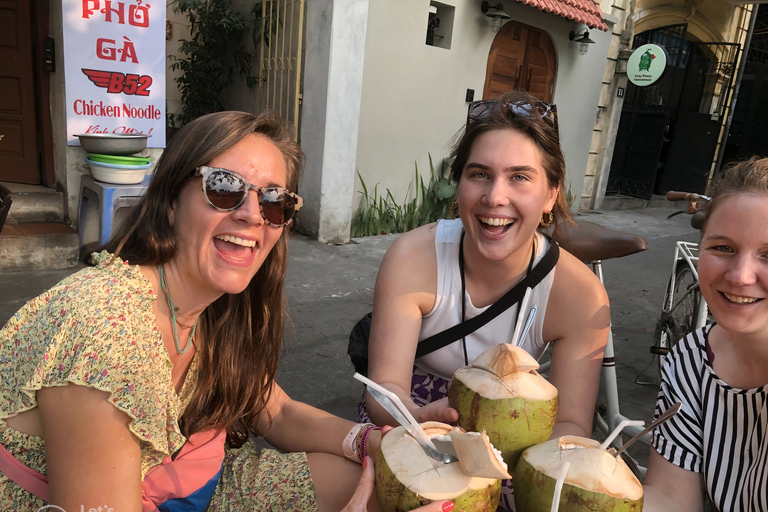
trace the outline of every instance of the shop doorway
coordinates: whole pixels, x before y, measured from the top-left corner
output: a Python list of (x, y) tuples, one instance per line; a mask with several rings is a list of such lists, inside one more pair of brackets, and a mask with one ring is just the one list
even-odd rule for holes
[(48, 0), (0, 0), (2, 11), (0, 18), (0, 181), (31, 184), (53, 184), (52, 143), (47, 73), (43, 48), (47, 34), (48, 20)]
[(660, 46), (667, 52), (667, 67), (661, 78), (651, 86), (641, 87), (628, 84), (607, 186), (606, 194), (619, 194), (648, 199), (654, 194), (663, 194), (670, 190), (704, 192), (715, 155), (723, 115), (730, 96), (740, 45), (731, 43), (707, 43), (688, 40), (686, 23), (652, 30), (636, 35), (633, 44), (634, 49), (651, 42)]
[(523, 89), (542, 101), (551, 102), (554, 82), (557, 70), (556, 55), (553, 42), (547, 33), (539, 29), (511, 21), (504, 24), (494, 39), (489, 54), (483, 96), (484, 100), (495, 99), (514, 89)]

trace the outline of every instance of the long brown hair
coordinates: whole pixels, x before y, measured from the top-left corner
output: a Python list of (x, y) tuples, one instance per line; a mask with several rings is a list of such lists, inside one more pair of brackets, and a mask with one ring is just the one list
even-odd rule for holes
[[(452, 149), (451, 154), (454, 160), (451, 166), (451, 174), (455, 183), (459, 182), (475, 141), (481, 135), (489, 131), (503, 129), (514, 129), (529, 137), (538, 147), (542, 156), (542, 165), (546, 173), (548, 184), (551, 188), (558, 187), (558, 195), (552, 212), (557, 222), (571, 218), (564, 195), (566, 167), (559, 140), (555, 109), (542, 116), (536, 105), (547, 105), (524, 91), (518, 90), (506, 94), (497, 100), (488, 103), (488, 107), (483, 109), (481, 115), (471, 116), (463, 133)], [(510, 108), (510, 105), (523, 106), (520, 108)]]
[[(268, 400), (277, 369), (279, 353), (283, 338), (284, 310), (283, 285), (287, 263), (287, 227), (243, 293), (225, 294), (206, 308), (200, 317), (198, 328), (204, 340), (197, 352), (199, 370), (197, 386), (180, 422), (182, 431), (186, 436), (213, 426), (227, 428), (230, 445), (241, 445), (253, 420), (264, 408)], [(141, 202), (107, 245), (107, 249), (131, 264), (158, 265), (169, 261), (176, 252), (176, 237), (171, 212), (184, 183), (195, 168), (205, 164), (252, 133), (263, 134), (280, 149), (286, 164), (288, 189), (296, 192), (304, 155), (292, 139), (289, 126), (271, 111), (257, 116), (242, 112), (220, 112), (201, 117), (188, 124), (177, 133), (159, 159), (154, 176)]]

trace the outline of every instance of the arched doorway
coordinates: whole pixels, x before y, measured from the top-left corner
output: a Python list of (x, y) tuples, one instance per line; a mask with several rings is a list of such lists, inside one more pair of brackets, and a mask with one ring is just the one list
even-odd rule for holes
[(489, 54), (483, 96), (483, 100), (494, 99), (514, 89), (524, 89), (539, 99), (548, 102), (552, 101), (552, 91), (557, 70), (556, 55), (553, 42), (547, 33), (539, 29), (516, 22), (510, 21), (503, 26), (494, 39)]

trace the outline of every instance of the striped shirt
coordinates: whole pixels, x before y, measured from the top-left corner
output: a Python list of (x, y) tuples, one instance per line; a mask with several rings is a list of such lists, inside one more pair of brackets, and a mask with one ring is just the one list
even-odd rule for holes
[(711, 367), (706, 349), (706, 339), (713, 325), (709, 325), (685, 336), (672, 350), (663, 367), (661, 385), (656, 405), (656, 418), (675, 402), (682, 402), (681, 410), (671, 419), (656, 429), (653, 438), (653, 446), (664, 458), (683, 469), (703, 473), (709, 495), (719, 511), (768, 511), (768, 387), (744, 390), (735, 388), (720, 380)]

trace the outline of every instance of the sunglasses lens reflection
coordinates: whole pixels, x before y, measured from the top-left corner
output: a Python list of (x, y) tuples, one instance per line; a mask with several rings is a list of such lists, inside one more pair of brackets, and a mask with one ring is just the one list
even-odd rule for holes
[(260, 199), (263, 215), (270, 223), (282, 225), (285, 224), (291, 220), (295, 212), (295, 203), (294, 199), (283, 191), (278, 189), (264, 189)]
[[(221, 171), (213, 171), (206, 177), (205, 186), (206, 197), (211, 205), (221, 210), (232, 210), (238, 208), (244, 203), (248, 188), (246, 183), (233, 173)], [(285, 190), (277, 188), (267, 188), (260, 191), (258, 199), (263, 217), (271, 225), (281, 226), (286, 224), (294, 217), (296, 202)]]
[(206, 194), (210, 203), (216, 207), (225, 210), (229, 210), (238, 207), (243, 200), (245, 195), (245, 185), (238, 177), (233, 174), (216, 171), (209, 174), (206, 180)]

